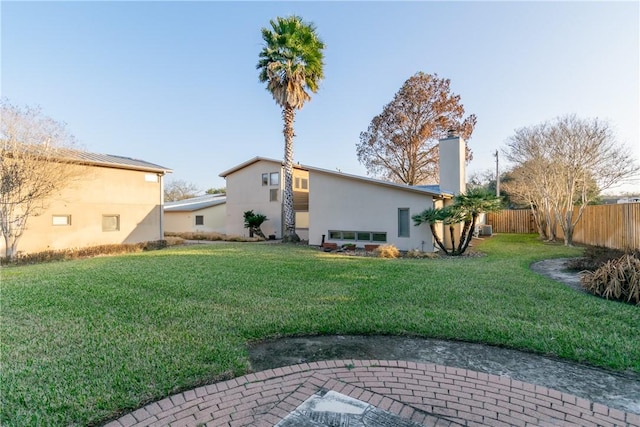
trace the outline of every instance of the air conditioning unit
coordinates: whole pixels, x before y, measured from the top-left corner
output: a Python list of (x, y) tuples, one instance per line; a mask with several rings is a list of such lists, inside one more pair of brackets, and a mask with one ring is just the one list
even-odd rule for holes
[(492, 236), (492, 225), (489, 225), (485, 224), (481, 226), (480, 235), (483, 236)]

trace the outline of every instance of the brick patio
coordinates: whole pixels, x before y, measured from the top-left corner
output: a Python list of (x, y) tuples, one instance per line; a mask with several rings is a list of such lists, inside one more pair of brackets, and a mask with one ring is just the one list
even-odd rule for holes
[(307, 399), (321, 390), (331, 390), (367, 403), (411, 421), (427, 426), (630, 426), (640, 427), (640, 415), (621, 411), (568, 394), (536, 385), (475, 371), (432, 364), (381, 360), (341, 360), (316, 362), (263, 371), (226, 381), (201, 387), (171, 396), (148, 405), (109, 423), (104, 427), (159, 426), (274, 426)]

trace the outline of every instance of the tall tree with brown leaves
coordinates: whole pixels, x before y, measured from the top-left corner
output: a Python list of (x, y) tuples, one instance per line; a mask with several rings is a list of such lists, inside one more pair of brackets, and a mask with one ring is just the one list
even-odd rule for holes
[[(407, 80), (396, 94), (391, 102), (384, 107), (382, 113), (374, 117), (366, 132), (360, 133), (360, 142), (356, 145), (358, 160), (366, 167), (369, 174), (395, 182), (413, 185), (437, 182), (439, 174), (438, 161), (439, 161), (438, 140), (444, 138), (450, 129), (455, 129), (460, 136), (466, 140), (470, 138), (476, 123), (476, 117), (472, 114), (463, 119), (465, 111), (459, 96), (450, 92), (450, 80), (419, 72)], [(472, 160), (471, 152), (467, 146), (467, 161)]]

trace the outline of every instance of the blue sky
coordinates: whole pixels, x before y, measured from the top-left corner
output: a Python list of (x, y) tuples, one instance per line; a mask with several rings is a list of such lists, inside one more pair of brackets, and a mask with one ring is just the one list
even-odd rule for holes
[[(190, 181), (202, 190), (226, 185), (217, 174), (255, 156), (283, 158), (283, 140), (280, 110), (258, 79), (255, 67), (262, 44), (260, 29), (275, 17), (296, 14), (315, 24), (325, 45), (325, 77), (318, 92), (296, 116), (295, 162), (364, 176), (367, 170), (358, 163), (355, 149), (359, 136), (410, 75), (420, 71), (451, 79), (452, 92), (460, 95), (467, 114), (476, 113), (478, 124), (469, 143), (475, 157), (468, 167), (468, 173), (496, 168), (493, 154), (516, 129), (570, 113), (609, 120), (620, 142), (632, 149), (635, 158), (640, 160), (640, 29), (639, 2), (119, 2), (18, 2), (1, 1), (1, 94), (15, 104), (41, 105), (45, 114), (65, 123), (88, 151), (138, 158), (174, 169), (168, 179)], [(640, 181), (622, 187), (621, 191), (640, 191)]]

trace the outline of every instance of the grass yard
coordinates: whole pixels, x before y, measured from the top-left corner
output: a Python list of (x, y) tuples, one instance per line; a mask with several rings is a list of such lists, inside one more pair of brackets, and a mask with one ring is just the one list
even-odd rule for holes
[(314, 334), (397, 334), (475, 341), (547, 354), (617, 370), (640, 373), (640, 308), (581, 294), (529, 271), (529, 264), (539, 259), (580, 255), (580, 249), (544, 244), (531, 235), (498, 235), (476, 246), (488, 256), (457, 259), (382, 259), (336, 255), (300, 246), (252, 244), (248, 243), (188, 246), (134, 254), (1, 269), (0, 356), (1, 426), (57, 426), (98, 424), (141, 405), (185, 389), (248, 372), (246, 342), (269, 337)]

